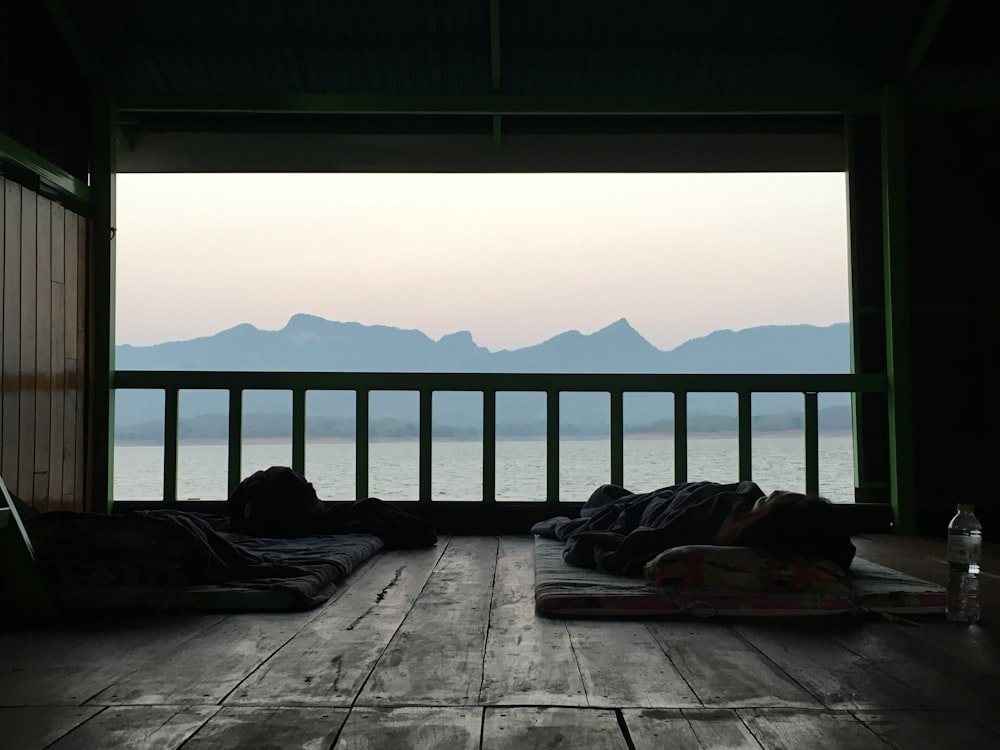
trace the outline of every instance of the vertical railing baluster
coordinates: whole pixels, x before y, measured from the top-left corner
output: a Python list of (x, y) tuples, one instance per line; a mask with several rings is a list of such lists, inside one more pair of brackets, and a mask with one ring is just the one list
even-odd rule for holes
[(178, 388), (169, 385), (165, 390), (164, 436), (163, 479), (163, 499), (166, 504), (173, 504), (177, 502), (178, 443), (179, 414), (178, 409)]
[(239, 388), (230, 388), (229, 394), (228, 458), (228, 476), (227, 480), (229, 495), (233, 492), (240, 483), (242, 471), (241, 463), (242, 443), (242, 399), (243, 391)]
[(293, 388), (292, 393), (292, 468), (301, 474), (305, 475), (305, 438), (306, 432), (305, 413), (306, 391), (301, 388)]
[(687, 392), (674, 392), (674, 473), (675, 483), (679, 484), (687, 481), (688, 457)]
[(370, 391), (359, 388), (356, 392), (355, 437), (356, 443), (355, 447), (356, 499), (361, 500), (367, 498), (370, 492), (369, 483), (369, 399)]
[(419, 502), (428, 503), (432, 501), (432, 413), (433, 391), (429, 389), (421, 389), (419, 393)]
[(805, 392), (804, 396), (805, 480), (805, 490), (807, 494), (815, 495), (819, 494), (818, 456), (819, 452), (818, 427), (818, 394), (814, 392)]
[(611, 483), (620, 486), (624, 486), (624, 439), (623, 416), (623, 391), (614, 389), (610, 394), (610, 465)]
[(560, 486), (559, 479), (559, 440), (560, 436), (559, 425), (559, 408), (560, 390), (547, 390), (546, 395), (546, 499), (547, 503), (558, 503)]
[(494, 502), (496, 498), (496, 390), (483, 390), (483, 399), (483, 502), (488, 504)]
[(739, 480), (744, 481), (752, 480), (752, 450), (751, 427), (752, 423), (751, 416), (751, 393), (747, 391), (741, 391), (738, 395), (738, 446)]

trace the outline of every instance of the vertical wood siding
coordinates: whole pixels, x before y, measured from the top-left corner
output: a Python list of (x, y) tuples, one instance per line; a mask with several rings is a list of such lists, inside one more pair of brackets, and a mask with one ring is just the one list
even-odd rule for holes
[(3, 388), (0, 403), (0, 472), (11, 491), (39, 510), (82, 510), (84, 506), (84, 388), (83, 358), (78, 356), (85, 335), (83, 313), (86, 247), (86, 220), (53, 201), (13, 181), (0, 176), (0, 290), (3, 300), (0, 312), (2, 379)]

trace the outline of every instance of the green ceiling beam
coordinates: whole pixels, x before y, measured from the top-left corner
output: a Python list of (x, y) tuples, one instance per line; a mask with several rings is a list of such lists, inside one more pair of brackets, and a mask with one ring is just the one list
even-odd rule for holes
[(904, 78), (910, 78), (916, 72), (924, 58), (933, 40), (936, 35), (950, 3), (950, 0), (932, 0), (917, 31), (912, 40), (904, 60), (902, 71)]
[(306, 94), (284, 95), (212, 95), (206, 96), (174, 95), (124, 96), (118, 100), (118, 112), (288, 114), (477, 115), (653, 115), (754, 114), (819, 114), (876, 113), (879, 109), (878, 91), (869, 95), (845, 96), (671, 96), (667, 97), (597, 96), (531, 96), (515, 95), (427, 96)]
[(38, 178), (41, 183), (55, 191), (76, 205), (87, 205), (90, 200), (90, 190), (86, 183), (63, 170), (0, 131), (0, 161), (11, 165), (19, 170), (27, 172)]

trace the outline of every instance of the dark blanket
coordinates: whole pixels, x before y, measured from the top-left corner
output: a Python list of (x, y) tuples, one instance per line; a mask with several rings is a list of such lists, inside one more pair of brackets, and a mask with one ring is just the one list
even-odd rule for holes
[(402, 549), (432, 546), (436, 541), (436, 531), (432, 523), (372, 496), (352, 503), (325, 503), (320, 500), (312, 484), (301, 474), (286, 466), (273, 466), (265, 470), (256, 471), (242, 481), (226, 502), (232, 530), (253, 536), (290, 538), (323, 534), (367, 533), (379, 536), (387, 549)]
[(645, 564), (665, 549), (685, 545), (714, 544), (717, 533), (729, 520), (750, 511), (755, 501), (766, 494), (755, 483), (747, 481), (738, 483), (690, 482), (666, 487), (647, 493), (635, 493), (615, 485), (603, 485), (594, 492), (582, 508), (579, 518), (557, 517), (537, 523), (532, 528), (533, 534), (564, 541), (563, 557), (569, 564), (624, 575), (641, 575)]
[(287, 539), (263, 539), (225, 531), (229, 524), (228, 518), (166, 509), (117, 515), (65, 512), (40, 513), (28, 519), (26, 525), (33, 543), (41, 572), (53, 590), (76, 587), (130, 587), (135, 588), (213, 586), (254, 592), (254, 602), (260, 602), (260, 592), (272, 592), (283, 607), (296, 609), (316, 606), (330, 597), (335, 590), (335, 582), (350, 573), (356, 565), (382, 549), (381, 539), (370, 534), (325, 535)]

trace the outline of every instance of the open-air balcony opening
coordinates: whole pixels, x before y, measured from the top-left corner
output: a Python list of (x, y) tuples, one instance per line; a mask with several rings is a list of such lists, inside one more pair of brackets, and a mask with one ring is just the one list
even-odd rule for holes
[[(882, 386), (850, 379), (849, 287), (844, 174), (821, 172), (761, 174), (329, 174), (325, 175), (123, 174), (118, 180), (117, 320), (115, 498), (119, 501), (162, 499), (222, 501), (242, 477), (273, 464), (292, 465), (312, 479), (321, 497), (335, 501), (374, 496), (396, 501), (583, 502), (597, 485), (609, 482), (646, 490), (683, 481), (753, 479), (768, 489), (806, 489), (852, 503), (856, 484), (851, 393)], [(784, 392), (770, 375), (844, 375), (827, 386), (800, 379)], [(707, 387), (702, 375), (762, 375)], [(516, 382), (519, 373), (553, 375), (537, 389)], [(571, 376), (599, 373), (596, 390)], [(364, 373), (397, 373), (381, 385)], [(280, 374), (317, 373), (307, 382)], [(680, 386), (665, 376), (695, 376)], [(323, 379), (347, 375), (350, 386)], [(202, 371), (253, 375), (200, 376)]]

